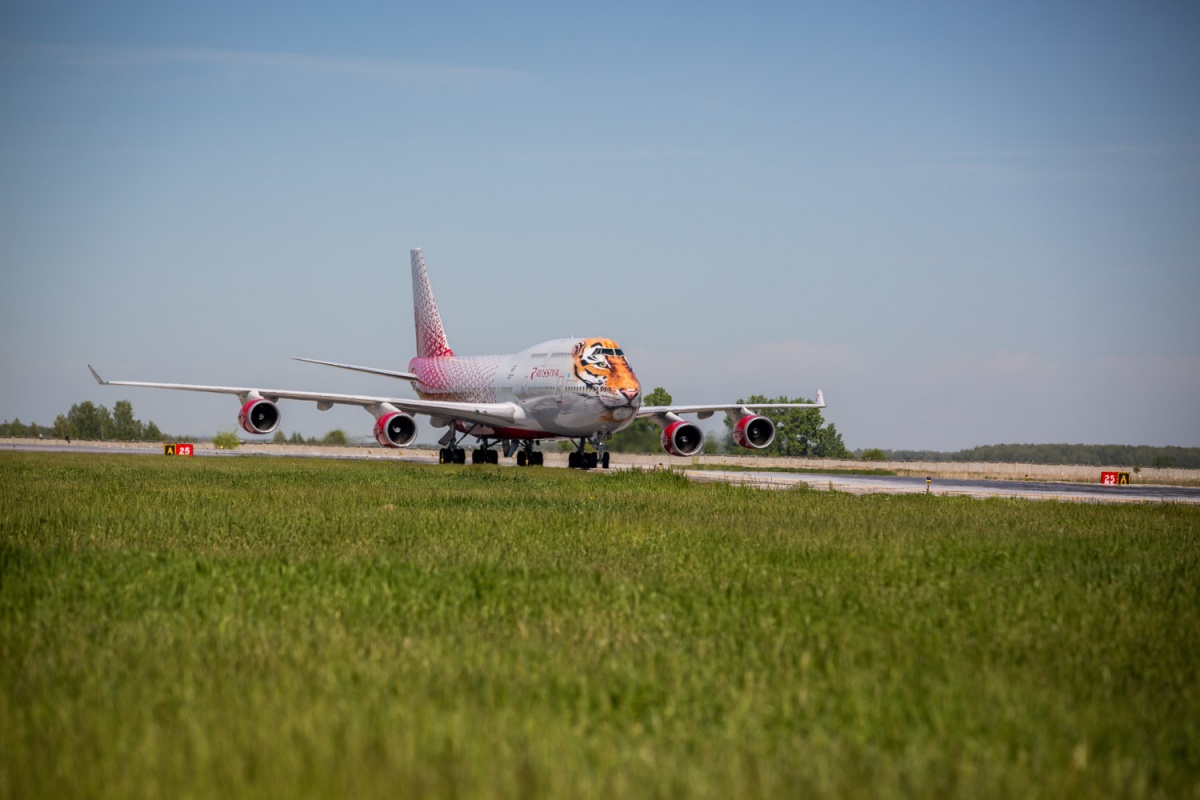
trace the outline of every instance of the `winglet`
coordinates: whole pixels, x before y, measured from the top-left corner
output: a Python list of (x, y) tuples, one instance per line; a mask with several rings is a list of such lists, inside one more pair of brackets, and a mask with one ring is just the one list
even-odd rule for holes
[(103, 385), (108, 385), (108, 382), (102, 379), (93, 367), (89, 363), (88, 368), (98, 384)]
[(816, 396), (815, 407), (822, 408), (826, 407), (826, 404), (822, 390), (818, 389)]

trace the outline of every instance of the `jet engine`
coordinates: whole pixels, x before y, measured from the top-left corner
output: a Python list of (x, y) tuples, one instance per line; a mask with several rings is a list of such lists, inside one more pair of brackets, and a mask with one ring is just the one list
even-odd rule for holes
[(734, 426), (732, 436), (734, 442), (741, 447), (749, 449), (761, 449), (770, 445), (775, 437), (775, 427), (771, 420), (761, 415), (752, 415), (741, 418)]
[(247, 401), (242, 407), (238, 415), (238, 422), (244, 431), (254, 434), (267, 434), (276, 430), (280, 421), (280, 414), (277, 406), (271, 401), (261, 398), (255, 398)]
[(417, 431), (416, 421), (409, 415), (400, 411), (395, 411), (383, 415), (378, 418), (374, 427), (374, 437), (379, 444), (385, 447), (399, 448), (409, 445), (415, 438)]
[(699, 452), (703, 445), (703, 434), (698, 426), (685, 420), (677, 420), (667, 425), (662, 429), (661, 442), (664, 449), (670, 454), (676, 456), (692, 456)]

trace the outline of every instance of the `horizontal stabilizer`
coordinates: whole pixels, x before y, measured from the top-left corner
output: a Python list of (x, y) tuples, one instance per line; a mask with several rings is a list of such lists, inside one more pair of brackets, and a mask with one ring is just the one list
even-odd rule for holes
[(367, 367), (314, 359), (299, 357), (293, 357), (294, 360), (344, 369), (412, 381), (419, 380), (415, 374), (406, 372), (390, 370), (381, 368)]

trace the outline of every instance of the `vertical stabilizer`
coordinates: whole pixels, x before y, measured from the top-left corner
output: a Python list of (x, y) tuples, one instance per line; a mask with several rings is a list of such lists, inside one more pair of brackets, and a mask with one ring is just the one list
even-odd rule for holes
[(412, 275), (417, 357), (424, 358), (454, 355), (449, 347), (429, 280), (421, 249), (417, 248), (410, 251)]

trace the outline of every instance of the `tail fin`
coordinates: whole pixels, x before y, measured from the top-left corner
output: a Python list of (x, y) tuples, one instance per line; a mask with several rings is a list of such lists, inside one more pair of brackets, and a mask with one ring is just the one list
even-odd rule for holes
[(448, 344), (429, 280), (421, 249), (417, 248), (410, 251), (412, 275), (417, 357), (424, 357), (454, 356)]

